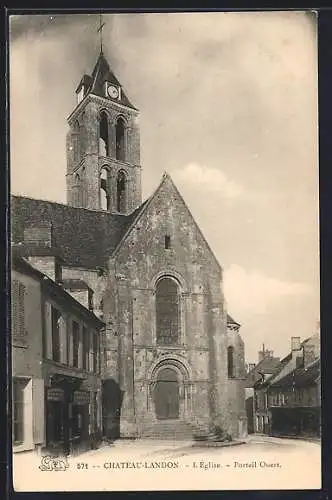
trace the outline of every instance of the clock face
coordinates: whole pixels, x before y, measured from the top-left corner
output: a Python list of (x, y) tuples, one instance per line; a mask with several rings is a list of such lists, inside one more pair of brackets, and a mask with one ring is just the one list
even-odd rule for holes
[(117, 87), (111, 85), (109, 86), (108, 87), (108, 91), (107, 89), (109, 97), (113, 98), (117, 98), (119, 94), (119, 92), (117, 88)]

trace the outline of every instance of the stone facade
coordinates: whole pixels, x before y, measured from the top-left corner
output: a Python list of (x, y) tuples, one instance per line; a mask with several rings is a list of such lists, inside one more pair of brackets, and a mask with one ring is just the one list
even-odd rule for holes
[[(119, 250), (110, 261), (110, 271), (114, 276), (117, 292), (106, 295), (104, 304), (105, 312), (109, 310), (118, 327), (119, 347), (121, 353), (121, 364), (126, 363), (120, 370), (120, 384), (124, 391), (121, 423), (123, 434), (135, 428), (135, 432), (142, 434), (151, 432), (151, 426), (155, 417), (151, 392), (158, 372), (162, 367), (172, 365), (179, 375), (181, 400), (180, 405), (180, 419), (207, 429), (213, 420), (224, 427), (229, 425), (227, 410), (220, 402), (226, 400), (227, 364), (226, 356), (227, 348), (226, 321), (220, 285), (222, 272), (195, 223), (169, 177), (164, 175), (163, 181), (124, 240)], [(164, 276), (172, 277), (178, 283), (180, 298), (180, 338), (177, 345), (168, 346), (158, 345), (156, 338), (156, 319), (155, 290), (157, 281)], [(170, 236), (171, 246), (166, 250), (164, 245), (165, 233)]]

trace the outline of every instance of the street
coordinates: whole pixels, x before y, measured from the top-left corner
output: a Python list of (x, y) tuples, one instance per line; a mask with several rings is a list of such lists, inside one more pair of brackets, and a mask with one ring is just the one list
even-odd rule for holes
[(14, 472), (16, 488), (20, 491), (46, 490), (51, 491), (68, 491), (72, 490), (85, 491), (101, 490), (106, 491), (164, 490), (241, 489), (313, 489), (320, 488), (320, 443), (302, 440), (273, 438), (259, 435), (249, 437), (245, 443), (224, 447), (199, 447), (188, 441), (122, 440), (68, 459), (68, 468), (64, 471), (53, 471), (39, 472), (40, 457), (30, 455), (14, 455)]

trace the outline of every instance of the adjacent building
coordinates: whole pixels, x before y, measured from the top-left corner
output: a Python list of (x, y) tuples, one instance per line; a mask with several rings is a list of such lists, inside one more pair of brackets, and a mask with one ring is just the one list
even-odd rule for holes
[(265, 348), (263, 343), (262, 349), (258, 353), (258, 364), (253, 363), (248, 365), (248, 368), (245, 383), (245, 401), (248, 426), (248, 433), (250, 434), (255, 432), (257, 433), (264, 432), (268, 417), (265, 413), (260, 411), (261, 407), (259, 404), (257, 393), (255, 395), (254, 387), (256, 382), (262, 380), (267, 381), (276, 371), (280, 363), (280, 357), (275, 357), (273, 351)]
[(302, 342), (300, 337), (291, 337), (291, 352), (281, 360), (274, 373), (267, 380), (263, 377), (254, 384), (254, 410), (256, 419), (255, 426), (255, 432), (262, 432), (270, 435), (295, 436), (320, 436), (320, 410), (321, 406), (320, 359), (320, 335), (317, 333)]
[(32, 250), (31, 261), (44, 272), (33, 266), (15, 250), (12, 259), (12, 381), (13, 448), (14, 452), (46, 448), (51, 451), (68, 453), (88, 448), (91, 441), (100, 431), (102, 426), (101, 399), (100, 348), (101, 337), (104, 325), (96, 315), (66, 291), (61, 284), (61, 266), (58, 258), (48, 247)]

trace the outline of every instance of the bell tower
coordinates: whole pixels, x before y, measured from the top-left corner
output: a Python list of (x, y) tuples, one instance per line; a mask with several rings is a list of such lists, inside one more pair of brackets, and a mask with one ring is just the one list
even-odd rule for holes
[(127, 215), (136, 209), (142, 202), (141, 187), (139, 112), (130, 102), (122, 86), (111, 70), (102, 50), (102, 45), (100, 54), (91, 75), (84, 75), (81, 80), (76, 90), (76, 96), (77, 102), (75, 108), (68, 118), (69, 130), (67, 136), (67, 203), (72, 206), (105, 211), (115, 214)]

